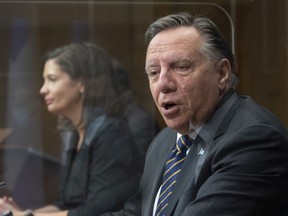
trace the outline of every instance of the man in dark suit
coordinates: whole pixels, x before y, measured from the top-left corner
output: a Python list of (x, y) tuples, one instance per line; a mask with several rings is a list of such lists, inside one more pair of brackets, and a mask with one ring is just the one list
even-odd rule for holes
[[(280, 211), (286, 211), (284, 203), (288, 185), (287, 177), (288, 169), (288, 138), (286, 130), (274, 115), (246, 96), (240, 96), (234, 91), (238, 81), (236, 74), (234, 58), (233, 54), (220, 32), (211, 20), (203, 17), (193, 17), (186, 13), (178, 13), (161, 18), (149, 26), (145, 36), (148, 44), (146, 59), (146, 69), (153, 98), (168, 127), (161, 131), (151, 144), (146, 156), (145, 166), (140, 188), (137, 194), (125, 203), (125, 208), (121, 211), (104, 215), (117, 215), (152, 216), (156, 215), (175, 216), (236, 216), (281, 215)], [(192, 144), (183, 158), (184, 163), (177, 173), (177, 177), (167, 189), (162, 179), (166, 180), (165, 175), (171, 171), (166, 171), (165, 164), (178, 139), (183, 135), (189, 135)], [(172, 190), (168, 189), (172, 185), (174, 186)], [(162, 196), (169, 190), (169, 194)], [(183, 144), (187, 143), (181, 138)]]

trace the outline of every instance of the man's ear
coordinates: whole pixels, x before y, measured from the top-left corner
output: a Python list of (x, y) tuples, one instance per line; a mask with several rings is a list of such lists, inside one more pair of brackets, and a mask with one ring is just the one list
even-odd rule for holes
[(225, 59), (221, 59), (217, 64), (218, 80), (219, 88), (220, 90), (224, 90), (228, 85), (231, 78), (231, 70), (230, 61), (229, 63), (228, 59), (224, 58)]

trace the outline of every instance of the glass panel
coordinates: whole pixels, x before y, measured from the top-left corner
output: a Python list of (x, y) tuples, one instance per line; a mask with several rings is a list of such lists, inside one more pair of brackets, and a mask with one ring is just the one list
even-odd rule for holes
[[(44, 56), (49, 51), (73, 42), (89, 41), (97, 44), (105, 49), (109, 54), (111, 58), (115, 59), (128, 75), (134, 102), (149, 115), (152, 120), (149, 124), (153, 135), (166, 126), (155, 107), (150, 92), (148, 82), (144, 69), (146, 47), (144, 41), (145, 30), (157, 17), (180, 11), (186, 11), (210, 17), (219, 27), (231, 45), (237, 59), (240, 82), (238, 92), (251, 95), (281, 118), (284, 124), (288, 125), (286, 83), (287, 33), (286, 14), (287, 8), (286, 1), (250, 0), (230, 0), (178, 2), (169, 1), (165, 2), (137, 2), (109, 1), (105, 2), (83, 1), (14, 1), (0, 1), (0, 145), (1, 149), (0, 156), (1, 163), (0, 172), (0, 180), (4, 180), (7, 185), (0, 193), (12, 195), (23, 208), (34, 208), (46, 204), (55, 198), (57, 181), (63, 154), (66, 147), (62, 144), (57, 128), (57, 118), (48, 112), (39, 91), (43, 83), (43, 76)], [(141, 128), (143, 122), (138, 120), (132, 129)], [(129, 115), (133, 111), (127, 111)]]

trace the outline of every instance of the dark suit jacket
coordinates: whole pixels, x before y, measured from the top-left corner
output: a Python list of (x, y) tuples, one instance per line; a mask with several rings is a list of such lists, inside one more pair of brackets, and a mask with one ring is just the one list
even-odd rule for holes
[[(288, 169), (288, 141), (287, 132), (274, 115), (257, 104), (250, 97), (240, 96), (233, 92), (225, 98), (211, 117), (203, 126), (186, 159), (169, 203), (166, 216), (243, 216), (278, 215), (278, 210), (287, 191), (288, 183), (287, 173)], [(166, 159), (175, 144), (177, 133), (166, 127), (154, 140), (147, 152), (145, 166), (140, 189), (137, 195), (126, 202), (125, 207), (121, 212), (106, 215), (117, 215), (152, 216), (154, 200), (160, 185)], [(200, 149), (204, 150), (204, 155), (199, 154)]]
[(142, 168), (138, 166), (138, 153), (134, 151), (137, 147), (129, 130), (127, 125), (119, 119), (108, 117), (105, 115), (100, 115), (92, 121), (87, 129), (82, 146), (76, 154), (76, 148), (78, 140), (78, 135), (74, 132), (64, 132), (62, 137), (67, 146), (63, 175), (60, 182), (59, 189), (59, 201), (55, 204), (62, 209), (69, 209), (69, 215), (94, 216), (107, 211), (114, 211), (123, 207), (123, 203), (133, 194), (138, 190)]

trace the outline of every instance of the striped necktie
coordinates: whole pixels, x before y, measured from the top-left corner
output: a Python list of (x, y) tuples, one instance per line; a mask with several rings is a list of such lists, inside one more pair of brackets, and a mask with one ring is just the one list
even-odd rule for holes
[(167, 162), (166, 160), (164, 175), (163, 173), (163, 178), (162, 182), (161, 189), (157, 206), (155, 216), (165, 216), (166, 207), (168, 206), (168, 202), (173, 190), (177, 177), (181, 170), (183, 164), (186, 157), (186, 153), (192, 144), (192, 139), (187, 135), (182, 135), (178, 140), (175, 147), (169, 155)]

